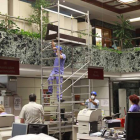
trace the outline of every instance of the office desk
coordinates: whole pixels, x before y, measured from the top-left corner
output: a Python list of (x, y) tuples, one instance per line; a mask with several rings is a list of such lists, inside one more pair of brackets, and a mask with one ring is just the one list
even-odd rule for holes
[[(77, 140), (78, 127), (80, 126), (76, 125), (73, 125), (72, 128), (72, 136), (73, 140)], [(98, 129), (100, 130), (101, 129), (101, 125), (99, 123), (98, 125)], [(90, 138), (91, 138), (91, 137), (90, 136)]]
[(12, 127), (3, 127), (5, 128), (0, 128), (0, 140), (6, 140), (10, 138), (11, 138), (12, 132)]
[(72, 137), (73, 139), (71, 140), (82, 140), (80, 139), (85, 140), (104, 140), (104, 138), (98, 137), (91, 137), (87, 134), (79, 134), (78, 131), (78, 125), (73, 125), (72, 130)]
[(0, 128), (0, 132), (5, 131), (10, 131), (8, 130), (12, 131), (12, 127), (2, 127), (4, 128)]
[[(51, 121), (45, 121), (44, 124), (48, 125), (48, 130), (50, 135), (51, 134), (59, 133), (59, 129), (58, 125), (59, 123), (54, 121), (50, 122)], [(62, 133), (67, 132), (72, 132), (72, 123), (68, 122), (67, 123), (63, 122), (61, 122), (61, 131)]]
[(72, 128), (72, 140), (77, 140), (78, 127), (78, 125), (73, 125)]
[[(6, 140), (10, 138), (11, 138), (12, 134), (12, 127), (2, 127), (4, 128), (0, 128), (0, 140)], [(58, 123), (54, 121), (55, 122), (48, 122), (50, 121), (43, 123), (48, 125), (49, 133), (50, 134), (52, 134), (59, 133), (59, 129), (57, 125)], [(72, 125), (69, 123), (67, 123), (67, 125), (61, 127), (61, 131), (62, 133), (67, 132), (72, 132)], [(63, 122), (60, 124), (64, 125), (64, 122)]]
[(77, 140), (104, 140), (106, 138), (96, 137), (91, 137), (87, 134), (81, 134), (77, 133)]

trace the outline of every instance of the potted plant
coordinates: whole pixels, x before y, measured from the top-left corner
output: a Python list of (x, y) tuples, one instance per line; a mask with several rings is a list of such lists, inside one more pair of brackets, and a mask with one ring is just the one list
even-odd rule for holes
[(130, 47), (134, 46), (132, 44), (132, 33), (133, 27), (130, 23), (129, 19), (125, 18), (124, 17), (123, 15), (120, 15), (116, 17), (120, 20), (115, 22), (115, 26), (113, 32), (113, 33), (115, 37), (119, 42), (119, 45), (121, 49)]

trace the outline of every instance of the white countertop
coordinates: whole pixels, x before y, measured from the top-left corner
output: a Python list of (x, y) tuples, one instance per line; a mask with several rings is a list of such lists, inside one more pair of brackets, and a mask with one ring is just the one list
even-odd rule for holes
[(91, 137), (87, 134), (81, 134), (77, 133), (77, 139), (88, 140), (104, 140), (106, 138), (96, 137)]

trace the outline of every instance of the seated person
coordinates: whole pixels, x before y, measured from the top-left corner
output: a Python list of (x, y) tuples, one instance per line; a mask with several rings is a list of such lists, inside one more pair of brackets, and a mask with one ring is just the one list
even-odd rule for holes
[(0, 104), (0, 115), (4, 115), (8, 113), (5, 112), (4, 106)]
[(134, 94), (134, 95), (129, 96), (129, 99), (132, 105), (131, 106), (129, 109), (129, 112), (139, 112), (140, 106), (139, 108), (138, 102), (139, 104), (139, 97), (138, 96)]

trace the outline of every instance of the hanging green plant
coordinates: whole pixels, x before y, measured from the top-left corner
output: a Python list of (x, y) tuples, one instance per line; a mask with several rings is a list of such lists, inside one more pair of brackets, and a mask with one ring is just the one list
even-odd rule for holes
[[(33, 14), (30, 15), (30, 18), (28, 18), (29, 24), (35, 23), (36, 25), (36, 27), (38, 30), (39, 35), (41, 32), (41, 6), (44, 8), (46, 8), (52, 5), (52, 4), (51, 0), (36, 0), (34, 4), (32, 4)], [(49, 22), (49, 18), (48, 13), (49, 12), (43, 11), (42, 15), (43, 29), (43, 36), (45, 36), (47, 28), (48, 27), (46, 27)]]
[(14, 21), (7, 15), (6, 14), (4, 20), (0, 20), (0, 30), (3, 31), (7, 32), (8, 33), (15, 33), (15, 34), (19, 32), (20, 30), (20, 29)]

